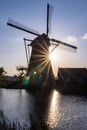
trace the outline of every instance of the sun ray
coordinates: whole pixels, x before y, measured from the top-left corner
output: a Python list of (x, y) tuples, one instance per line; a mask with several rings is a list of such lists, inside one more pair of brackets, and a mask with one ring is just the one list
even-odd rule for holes
[[(38, 63), (38, 65), (32, 69), (33, 72), (36, 69), (40, 67), (43, 66), (43, 71), (47, 64), (49, 63), (49, 60), (47, 58), (39, 59), (30, 63), (35, 63), (36, 62), (36, 63), (40, 61), (43, 61), (41, 63)], [(44, 65), (44, 66), (43, 66)]]
[(50, 68), (50, 64), (49, 62), (48, 67), (46, 77), (46, 81), (47, 79), (49, 74)]
[(34, 48), (32, 49), (34, 50), (41, 53), (41, 54), (45, 54), (44, 55), (48, 53), (48, 51), (46, 52), (45, 50), (45, 52), (41, 50)]
[[(46, 52), (47, 54), (48, 50), (47, 50), (48, 49), (45, 42), (44, 42), (44, 39), (43, 41), (45, 46), (45, 47), (40, 42), (38, 42), (38, 40), (35, 41), (36, 42), (36, 45), (38, 44), (42, 48), (43, 52)], [(46, 47), (46, 48), (45, 48)]]

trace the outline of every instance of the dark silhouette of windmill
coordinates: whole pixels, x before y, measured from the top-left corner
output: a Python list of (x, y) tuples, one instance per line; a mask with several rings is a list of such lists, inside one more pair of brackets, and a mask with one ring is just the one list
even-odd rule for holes
[[(47, 18), (46, 33), (40, 34), (36, 31), (29, 28), (11, 19), (8, 19), (8, 20), (7, 24), (11, 26), (32, 34), (37, 36), (33, 41), (32, 39), (30, 46), (32, 47), (32, 51), (30, 61), (28, 65), (28, 71), (27, 75), (28, 74), (30, 78), (30, 84), (33, 85), (40, 85), (47, 86), (48, 84), (52, 84), (54, 80), (54, 79), (51, 63), (49, 59), (49, 46), (54, 46), (50, 53), (53, 51), (54, 51), (55, 48), (60, 47), (61, 49), (70, 50), (73, 52), (75, 52), (77, 48), (77, 47), (74, 46), (52, 38), (51, 40), (48, 35), (49, 34), (50, 26), (50, 11), (51, 7), (48, 3), (47, 5)], [(24, 39), (25, 42), (27, 42), (25, 41), (29, 39)], [(27, 57), (27, 61), (28, 63), (28, 59)], [(25, 49), (27, 50), (26, 47)]]

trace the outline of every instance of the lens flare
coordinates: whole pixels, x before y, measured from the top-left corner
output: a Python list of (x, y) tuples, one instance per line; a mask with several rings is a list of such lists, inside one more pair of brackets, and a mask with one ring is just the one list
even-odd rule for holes
[(22, 82), (24, 86), (25, 85), (28, 85), (29, 83), (29, 81), (30, 77), (28, 76), (26, 77), (24, 77)]

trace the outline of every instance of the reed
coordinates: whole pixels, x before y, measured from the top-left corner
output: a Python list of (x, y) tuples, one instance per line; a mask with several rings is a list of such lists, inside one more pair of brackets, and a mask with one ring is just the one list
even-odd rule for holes
[(16, 118), (14, 122), (13, 120), (12, 122), (8, 120), (8, 118), (4, 115), (2, 111), (0, 111), (0, 130), (50, 130), (52, 129), (45, 127), (47, 126), (41, 126), (41, 125), (36, 123), (31, 114), (30, 117), (30, 128), (27, 124), (25, 125), (24, 126), (20, 124), (20, 123)]

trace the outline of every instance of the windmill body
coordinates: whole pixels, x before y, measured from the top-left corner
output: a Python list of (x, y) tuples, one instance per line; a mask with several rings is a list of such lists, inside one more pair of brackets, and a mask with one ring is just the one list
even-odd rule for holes
[(30, 78), (30, 84), (33, 85), (40, 85), (47, 86), (49, 83), (49, 81), (52, 85), (52, 80), (54, 79), (52, 69), (51, 63), (49, 57), (49, 51), (50, 41), (46, 34), (43, 34), (41, 35), (36, 38), (31, 42), (30, 46), (32, 46), (32, 51), (29, 65), (28, 70), (28, 74)]

